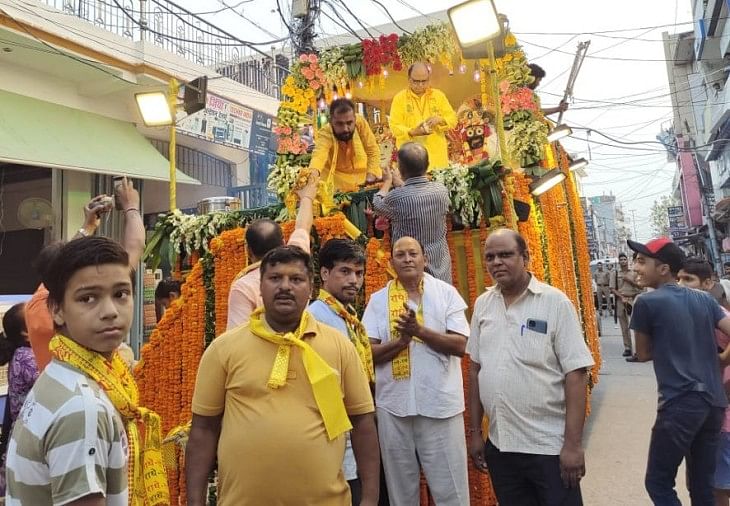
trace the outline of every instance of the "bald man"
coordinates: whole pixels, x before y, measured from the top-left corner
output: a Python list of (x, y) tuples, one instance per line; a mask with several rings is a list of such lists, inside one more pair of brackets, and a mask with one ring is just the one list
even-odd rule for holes
[(469, 504), (469, 495), (463, 414), (464, 400), (460, 357), (464, 355), (468, 325), (465, 314), (466, 304), (454, 287), (425, 273), (426, 260), (422, 247), (416, 239), (406, 236), (394, 242), (391, 262), (397, 277), (371, 296), (362, 321), (371, 340), (373, 357), (376, 369), (376, 400), (380, 446), (390, 502), (393, 506), (411, 506), (419, 503), (419, 469), (423, 470), (431, 492), (438, 506), (465, 506)]
[(383, 183), (379, 192), (373, 197), (373, 206), (377, 214), (389, 218), (392, 226), (392, 236), (394, 241), (405, 236), (413, 237), (423, 245), (428, 262), (425, 268), (428, 273), (449, 284), (452, 282), (451, 259), (446, 238), (447, 228), (446, 221), (450, 205), (449, 192), (442, 183), (430, 180), (426, 175), (429, 159), (428, 154), (424, 146), (415, 142), (407, 142), (401, 146), (398, 152), (399, 171), (392, 171), (386, 167), (383, 172)]
[[(259, 219), (254, 221), (247, 226), (245, 236), (248, 260), (249, 264), (237, 275), (232, 284), (229, 292), (228, 307), (227, 330), (231, 329), (248, 322), (250, 316), (256, 308), (263, 305), (260, 288), (261, 275), (260, 268), (261, 259), (271, 250), (284, 244), (283, 233), (279, 224), (269, 219)], [(312, 175), (304, 187), (296, 191), (299, 198), (299, 207), (296, 219), (295, 228), (287, 244), (293, 246), (297, 246), (309, 254), (310, 248), (310, 233), (313, 220), (313, 201), (316, 194), (319, 177)]]
[(455, 127), (457, 123), (457, 116), (444, 93), (430, 86), (431, 72), (427, 64), (419, 62), (410, 66), (408, 70), (409, 87), (395, 95), (392, 101), (389, 118), (390, 127), (396, 139), (396, 145), (399, 149), (405, 142), (414, 141), (424, 145), (428, 153), (430, 162), (428, 170), (444, 168), (449, 165), (448, 156), (448, 143), (444, 134)]
[[(469, 384), (470, 428), (469, 452), (478, 470), (490, 474), (499, 504), (509, 505), (535, 504), (573, 506), (583, 505), (579, 483), (586, 472), (582, 442), (585, 414), (587, 369), (595, 363), (585, 343), (575, 307), (563, 292), (536, 279), (527, 269), (530, 258), (525, 239), (513, 230), (500, 229), (486, 239), (484, 256), (487, 270), (496, 283), (477, 299), (471, 321), (471, 331), (467, 346), (470, 362)], [(485, 444), (480, 422), (486, 412), (489, 420), (488, 439)]]

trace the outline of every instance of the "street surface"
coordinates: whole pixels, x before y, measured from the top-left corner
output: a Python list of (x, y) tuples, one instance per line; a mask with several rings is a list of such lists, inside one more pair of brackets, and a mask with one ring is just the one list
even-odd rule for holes
[[(603, 363), (599, 384), (595, 387), (592, 397), (592, 412), (587, 424), (584, 439), (587, 473), (582, 482), (584, 503), (588, 506), (651, 505), (643, 483), (651, 431), (655, 419), (657, 399), (656, 386), (652, 363), (627, 363), (622, 356), (623, 347), (620, 329), (615, 326), (612, 318), (604, 317), (602, 321), (603, 334), (601, 340)], [(677, 475), (677, 489), (682, 504), (690, 505), (686, 484), (683, 465)]]

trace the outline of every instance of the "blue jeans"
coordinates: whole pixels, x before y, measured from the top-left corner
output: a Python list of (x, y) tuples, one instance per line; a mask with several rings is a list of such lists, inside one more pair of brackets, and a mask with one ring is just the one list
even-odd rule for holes
[(719, 442), (719, 435), (724, 415), (724, 408), (711, 406), (700, 393), (689, 392), (667, 402), (658, 410), (655, 424), (652, 431), (645, 482), (646, 489), (655, 506), (682, 506), (674, 489), (677, 471), (682, 459), (686, 459), (687, 481), (692, 506), (714, 506), (713, 480), (717, 447)]

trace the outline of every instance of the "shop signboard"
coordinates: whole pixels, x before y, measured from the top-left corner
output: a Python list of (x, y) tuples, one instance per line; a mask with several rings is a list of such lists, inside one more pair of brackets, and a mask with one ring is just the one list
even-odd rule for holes
[(274, 117), (265, 113), (258, 111), (253, 111), (253, 119), (251, 127), (250, 143), (249, 146), (250, 151), (256, 154), (263, 155), (272, 150), (272, 132), (274, 125)]
[(685, 235), (687, 228), (685, 220), (683, 207), (681, 205), (677, 206), (673, 206), (667, 207), (667, 212), (669, 224), (669, 230), (672, 237), (674, 239)]
[(176, 128), (180, 133), (204, 139), (213, 142), (243, 149), (248, 149), (251, 141), (251, 134), (254, 111), (241, 105), (218, 96), (209, 92), (206, 101), (206, 108), (179, 121)]

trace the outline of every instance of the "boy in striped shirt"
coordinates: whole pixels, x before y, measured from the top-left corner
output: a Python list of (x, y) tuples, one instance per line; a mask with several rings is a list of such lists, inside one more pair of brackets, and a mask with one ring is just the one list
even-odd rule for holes
[[(7, 505), (41, 505), (126, 506), (128, 502), (127, 472), (128, 456), (127, 436), (122, 418), (102, 386), (83, 368), (103, 358), (113, 369), (115, 361), (114, 353), (129, 330), (133, 315), (132, 282), (127, 253), (118, 243), (104, 237), (89, 237), (72, 241), (62, 247), (53, 261), (43, 282), (50, 292), (48, 300), (57, 334), (52, 343), (54, 358), (38, 379), (27, 397), (14, 428), (9, 445), (7, 459)], [(84, 361), (72, 360), (68, 356), (81, 357)], [(66, 354), (56, 353), (57, 349), (66, 350)]]

